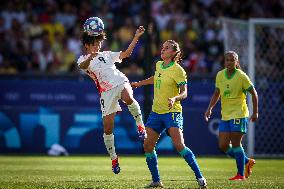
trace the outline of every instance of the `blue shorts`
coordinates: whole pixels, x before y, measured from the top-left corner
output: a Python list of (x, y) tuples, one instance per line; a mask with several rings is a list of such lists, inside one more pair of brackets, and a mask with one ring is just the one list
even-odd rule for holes
[(237, 119), (233, 119), (225, 121), (221, 120), (220, 124), (219, 125), (219, 132), (237, 132), (246, 133), (247, 131), (248, 122), (248, 118), (241, 118)]
[(147, 122), (145, 126), (151, 128), (155, 131), (160, 134), (161, 133), (165, 130), (167, 131), (169, 128), (174, 127), (178, 128), (182, 130), (183, 128), (183, 117), (181, 112), (172, 112), (163, 114), (159, 114), (154, 112), (151, 112), (148, 118)]

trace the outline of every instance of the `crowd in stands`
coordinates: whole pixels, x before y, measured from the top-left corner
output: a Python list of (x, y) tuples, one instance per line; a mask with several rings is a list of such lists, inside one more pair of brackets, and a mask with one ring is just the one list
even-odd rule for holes
[[(92, 16), (99, 16), (104, 22), (108, 39), (103, 43), (103, 49), (115, 51), (126, 49), (139, 25), (148, 26), (152, 28), (150, 37), (153, 62), (159, 57), (161, 43), (168, 39), (174, 39), (181, 45), (184, 59), (183, 67), (192, 74), (213, 74), (222, 67), (223, 57), (223, 33), (219, 18), (224, 17), (247, 19), (251, 17), (278, 18), (284, 18), (284, 3), (280, 0), (195, 0), (178, 0), (174, 1), (166, 0), (83, 0), (79, 1), (73, 0), (11, 0), (0, 2), (0, 74), (12, 74), (23, 73), (40, 74), (44, 73), (55, 74), (79, 73), (76, 64), (78, 56), (84, 52), (80, 39), (83, 24), (86, 19)], [(131, 57), (118, 67), (126, 73), (143, 74), (142, 66), (145, 60), (145, 38), (141, 38)], [(147, 18), (147, 2), (150, 3), (150, 22)]]

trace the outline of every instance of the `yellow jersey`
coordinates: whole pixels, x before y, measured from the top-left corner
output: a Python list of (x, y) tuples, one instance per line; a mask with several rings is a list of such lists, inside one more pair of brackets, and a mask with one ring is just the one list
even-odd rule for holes
[(242, 71), (238, 69), (235, 70), (233, 74), (229, 78), (227, 74), (227, 69), (223, 69), (217, 73), (216, 80), (216, 88), (220, 89), (221, 103), (221, 108), (222, 120), (227, 120), (240, 118), (244, 118), (249, 116), (249, 113), (246, 101), (246, 95), (247, 91), (251, 89), (253, 85), (248, 76)]
[(168, 104), (168, 98), (170, 98), (179, 95), (180, 89), (179, 91), (179, 86), (182, 85), (186, 85), (187, 81), (187, 77), (186, 73), (182, 67), (177, 63), (176, 62), (172, 62), (168, 65), (166, 67), (163, 65), (164, 61), (158, 61), (156, 64), (156, 69), (154, 77), (154, 98), (152, 107), (152, 111), (159, 114), (163, 114), (171, 112), (182, 112), (182, 107), (180, 103), (180, 101), (176, 101), (171, 109), (169, 109)]

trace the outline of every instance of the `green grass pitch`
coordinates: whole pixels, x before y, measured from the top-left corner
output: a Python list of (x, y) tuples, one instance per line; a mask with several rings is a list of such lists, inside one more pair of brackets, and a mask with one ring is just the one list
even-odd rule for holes
[[(142, 188), (152, 180), (143, 156), (120, 156), (121, 173), (115, 176), (111, 170), (111, 162), (109, 158), (105, 156), (81, 156), (59, 157), (33, 156), (0, 156), (0, 189), (43, 189), (47, 188), (70, 189), (89, 189), (120, 188), (124, 189), (131, 188)], [(235, 160), (228, 158), (208, 158), (202, 157), (197, 159), (201, 169), (208, 182), (208, 188), (249, 189), (253, 188), (257, 189), (262, 188), (284, 188), (284, 160), (276, 159), (256, 159), (256, 164), (253, 170), (253, 175), (245, 181), (228, 181), (228, 178), (232, 176), (236, 173)], [(184, 160), (179, 157), (169, 157), (161, 156), (159, 159), (159, 168), (162, 180), (166, 188), (198, 188), (193, 172), (189, 168)]]

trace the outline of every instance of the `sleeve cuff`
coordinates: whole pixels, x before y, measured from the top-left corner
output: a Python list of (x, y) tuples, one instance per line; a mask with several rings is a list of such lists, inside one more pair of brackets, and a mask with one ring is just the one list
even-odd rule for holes
[(187, 83), (188, 82), (184, 81), (177, 84), (178, 87), (182, 85), (186, 85)]
[(250, 86), (250, 87), (245, 90), (247, 91), (251, 91), (249, 90), (253, 89), (253, 85)]

